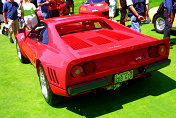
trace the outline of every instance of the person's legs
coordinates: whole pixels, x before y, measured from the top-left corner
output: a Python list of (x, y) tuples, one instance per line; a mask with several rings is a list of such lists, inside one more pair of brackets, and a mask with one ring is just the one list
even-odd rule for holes
[[(163, 38), (167, 38), (169, 40), (170, 44), (174, 43), (175, 42), (171, 42), (170, 39), (170, 34), (172, 26), (172, 23), (169, 15), (167, 9), (166, 10), (165, 8), (164, 13), (165, 26), (164, 29), (164, 34)], [(173, 10), (173, 11), (175, 15), (175, 10)], [(170, 46), (171, 49), (174, 47)]]
[(23, 22), (21, 21), (21, 17), (18, 17), (19, 22), (20, 26), (21, 29), (23, 26)]
[(49, 10), (50, 18), (53, 18), (54, 17), (53, 14), (52, 10)]
[(19, 28), (19, 24), (18, 19), (14, 20), (12, 20), (8, 19), (9, 32), (10, 32), (9, 36), (10, 40), (11, 43), (15, 43), (14, 42), (12, 38), (12, 37), (13, 32), (15, 36), (18, 32), (17, 32)]
[(59, 13), (57, 9), (51, 11), (52, 13), (52, 17), (58, 17), (59, 15)]
[(1, 27), (1, 20), (0, 23), (0, 34), (2, 34)]
[(126, 8), (122, 7), (121, 14), (120, 24), (121, 24), (125, 26), (125, 20), (126, 12)]
[(37, 17), (35, 17), (31, 19), (31, 22), (32, 28), (36, 26), (38, 22), (38, 21)]
[(125, 17), (127, 12), (126, 11), (126, 3), (122, 1), (121, 3), (122, 7), (121, 14), (120, 24), (125, 25)]
[(112, 21), (115, 15), (116, 9), (115, 5), (109, 5), (109, 16)]
[(70, 14), (74, 14), (74, 2), (73, 5), (72, 3), (70, 7), (72, 7), (72, 13)]
[(13, 28), (13, 20), (7, 19), (8, 23), (9, 33), (10, 42), (13, 43), (14, 43), (13, 38), (12, 40)]
[(167, 10), (168, 9), (164, 10), (164, 14), (165, 24), (164, 33), (164, 37), (162, 38), (166, 38), (169, 39), (170, 42), (170, 33), (172, 26), (172, 24), (170, 20), (169, 21), (170, 18), (168, 14)]
[(70, 0), (66, 0), (66, 8), (68, 9), (69, 8), (71, 3)]
[(138, 18), (136, 16), (132, 15), (131, 18), (131, 23), (132, 29), (137, 30), (135, 31), (141, 32), (140, 26), (140, 22)]
[(28, 18), (24, 17), (24, 20), (26, 25), (28, 29), (31, 29), (32, 25), (30, 24), (32, 24), (30, 19), (32, 18)]
[(42, 10), (41, 15), (43, 19), (47, 19), (50, 18), (50, 14), (48, 10)]
[[(15, 37), (18, 32), (19, 27), (19, 23), (18, 20), (17, 18), (14, 22), (13, 26), (14, 25), (13, 29), (14, 28), (13, 30), (14, 32)], [(16, 42), (16, 36), (15, 38), (15, 44)]]
[(3, 15), (1, 13), (0, 16), (0, 35), (2, 33), (1, 28), (2, 26), (1, 25), (4, 21)]
[(13, 28), (14, 34), (15, 35), (16, 35), (19, 28), (19, 23), (17, 18), (16, 21), (15, 19), (13, 26), (14, 24), (14, 30)]

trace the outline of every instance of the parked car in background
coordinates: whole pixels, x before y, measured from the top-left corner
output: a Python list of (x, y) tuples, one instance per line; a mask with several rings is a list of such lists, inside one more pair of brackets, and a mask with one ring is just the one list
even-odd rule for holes
[(153, 72), (170, 64), (170, 59), (168, 59), (169, 51), (169, 40), (165, 39), (157, 39), (144, 35), (124, 26), (105, 18), (94, 15), (86, 15), (80, 14), (78, 15), (64, 16), (47, 19), (40, 22), (30, 31), (25, 29), (16, 35), (16, 46), (19, 59), (22, 63), (31, 62), (37, 70), (41, 87), (42, 93), (47, 103), (51, 105), (58, 101), (62, 101), (62, 96), (69, 97), (97, 90), (97, 89), (102, 88), (109, 90), (118, 88), (125, 82), (140, 77), (144, 77)]
[[(164, 17), (164, 7), (162, 2), (161, 5), (158, 7), (151, 8), (148, 13), (149, 15), (149, 17), (151, 21), (154, 25), (155, 30), (159, 33), (164, 33), (165, 22)], [(172, 26), (172, 30), (176, 30), (176, 16), (175, 18)]]
[(109, 17), (109, 6), (107, 0), (87, 0), (84, 4), (80, 6), (79, 11), (80, 14), (92, 14), (101, 16), (105, 17)]

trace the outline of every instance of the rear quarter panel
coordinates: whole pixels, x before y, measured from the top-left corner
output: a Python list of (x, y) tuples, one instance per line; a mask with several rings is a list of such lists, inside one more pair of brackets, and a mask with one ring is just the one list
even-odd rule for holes
[(39, 46), (38, 44), (36, 55), (36, 61), (35, 65), (38, 71), (38, 67), (39, 63), (41, 63), (44, 69), (49, 82), (53, 86), (58, 87), (62, 89), (65, 89), (66, 87), (66, 73), (68, 64), (72, 61), (70, 60), (74, 60), (76, 58), (67, 50), (68, 46), (64, 43), (58, 34), (58, 33), (54, 27), (56, 26), (52, 25), (48, 25), (49, 44), (42, 44), (41, 42)]
[[(41, 63), (44, 69), (49, 82), (50, 83), (61, 88), (65, 88), (65, 84), (66, 70), (69, 62), (69, 58), (68, 58), (58, 51), (53, 48), (51, 48), (47, 46), (48, 48), (44, 50), (42, 48), (46, 46), (40, 46), (38, 49), (37, 56), (39, 63)], [(57, 80), (55, 80), (56, 78), (52, 77), (51, 73), (53, 73), (54, 71), (55, 75), (56, 73)], [(37, 61), (36, 66), (38, 69), (38, 63)], [(53, 78), (54, 78), (54, 82), (53, 79)], [(50, 72), (51, 70), (52, 72)]]

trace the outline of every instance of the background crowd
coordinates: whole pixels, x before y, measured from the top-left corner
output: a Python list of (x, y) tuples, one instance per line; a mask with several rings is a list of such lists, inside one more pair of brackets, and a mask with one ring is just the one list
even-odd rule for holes
[[(13, 43), (14, 43), (14, 41), (12, 37), (12, 34), (16, 35), (19, 28), (24, 26), (24, 25), (30, 30), (38, 23), (38, 19), (36, 14), (37, 10), (37, 7), (39, 7), (41, 11), (42, 20), (43, 19), (45, 19), (59, 16), (59, 13), (57, 8), (60, 0), (0, 0), (0, 21), (6, 23), (4, 24), (8, 24), (9, 34), (10, 42)], [(72, 15), (74, 12), (74, 7), (73, 0), (66, 0), (66, 7), (69, 12), (70, 6), (72, 9)]]
[[(0, 21), (5, 23), (6, 25), (8, 22), (9, 34), (10, 42), (13, 43), (12, 34), (16, 35), (19, 28), (19, 27), (23, 27), (24, 23), (30, 31), (38, 22), (38, 19), (36, 14), (37, 8), (38, 6), (40, 9), (42, 18), (45, 19), (59, 16), (59, 12), (57, 8), (58, 5), (60, 0), (0, 0)], [(143, 21), (149, 20), (149, 18), (147, 18), (149, 6), (149, 0), (107, 0), (105, 1), (109, 3), (109, 18), (115, 22), (114, 18), (116, 13), (116, 2), (118, 2), (119, 8), (121, 14), (120, 23), (125, 26), (125, 17), (130, 17), (132, 30), (133, 29), (141, 33), (140, 25), (140, 22)], [(170, 41), (170, 32), (175, 15), (176, 4), (176, 0), (164, 0), (164, 15), (166, 26), (164, 30), (164, 38), (168, 38)], [(72, 14), (74, 14), (74, 4), (73, 0), (66, 0), (66, 7), (69, 12), (71, 7), (72, 9)]]

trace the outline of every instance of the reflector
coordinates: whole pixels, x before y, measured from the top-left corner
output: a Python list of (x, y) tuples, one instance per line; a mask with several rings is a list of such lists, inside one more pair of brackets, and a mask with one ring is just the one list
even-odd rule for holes
[(76, 77), (80, 77), (81, 76), (85, 73), (83, 73), (83, 68), (81, 66), (77, 65), (75, 66), (71, 69), (71, 75), (76, 78)]
[(158, 48), (158, 53), (162, 56), (164, 56), (165, 55), (167, 51), (166, 50), (166, 46), (164, 45), (160, 45)]
[(148, 52), (150, 57), (153, 58), (154, 58), (159, 56), (158, 49), (157, 48), (153, 46), (154, 47), (149, 47), (149, 48)]

